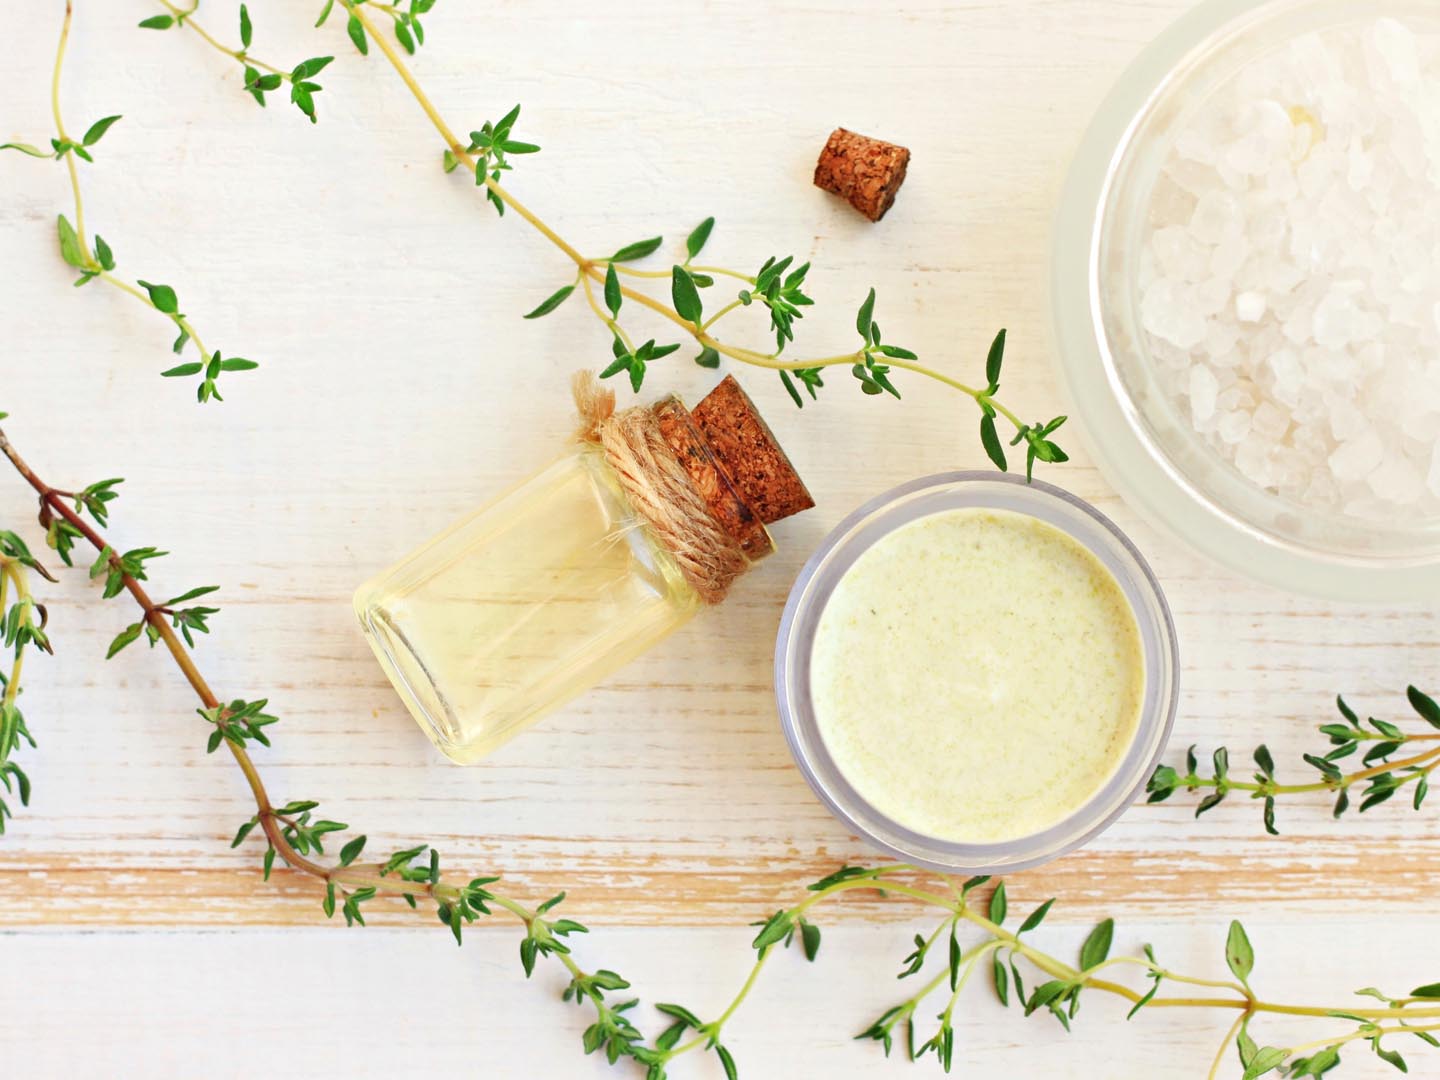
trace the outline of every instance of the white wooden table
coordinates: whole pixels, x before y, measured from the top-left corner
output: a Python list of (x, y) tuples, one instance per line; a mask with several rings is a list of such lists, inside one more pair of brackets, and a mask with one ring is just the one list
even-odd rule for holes
[[(841, 863), (874, 858), (817, 804), (789, 762), (770, 699), (771, 638), (791, 578), (823, 533), (861, 500), (909, 477), (983, 462), (970, 403), (905, 378), (905, 402), (865, 400), (837, 373), (819, 404), (796, 413), (772, 377), (741, 371), (817, 495), (818, 508), (778, 529), (783, 549), (716, 612), (477, 768), (443, 762), (402, 710), (355, 628), (348, 597), (358, 582), (460, 513), (545, 461), (568, 431), (567, 375), (606, 356), (606, 340), (576, 302), (535, 323), (518, 317), (568, 278), (562, 260), (518, 220), (496, 221), (463, 177), (441, 175), (437, 139), (387, 66), (355, 56), (338, 25), (312, 30), (317, 4), (253, 0), (256, 54), (286, 61), (334, 52), (314, 128), (280, 100), (262, 112), (239, 91), (239, 70), (186, 34), (135, 30), (152, 4), (80, 0), (62, 94), (71, 129), (123, 112), (83, 176), (89, 217), (131, 275), (171, 283), (209, 343), (264, 364), (230, 380), (225, 404), (198, 408), (187, 385), (159, 379), (171, 335), (154, 313), (100, 285), (76, 291), (55, 250), (53, 215), (70, 209), (60, 165), (0, 155), (0, 402), (11, 439), (55, 485), (126, 476), (111, 532), (118, 543), (172, 550), (153, 572), (162, 593), (215, 582), (223, 609), (197, 658), (224, 696), (269, 696), (283, 720), (261, 765), (277, 797), (313, 797), (381, 845), (433, 840), (451, 864), (504, 873), (514, 895), (534, 900), (567, 888), (587, 961), (623, 971), (647, 1001), (678, 999), (709, 1012), (727, 1001), (749, 963), (747, 926)], [(1037, 417), (1061, 408), (1047, 353), (1045, 290), (1048, 221), (1070, 148), (1110, 82), (1137, 49), (1187, 5), (1181, 0), (1000, 0), (756, 5), (443, 1), (415, 67), (444, 112), (465, 130), (524, 102), (519, 134), (545, 146), (516, 171), (513, 190), (589, 252), (718, 217), (710, 256), (743, 269), (789, 251), (812, 260), (817, 307), (800, 328), (806, 350), (848, 346), (855, 305), (873, 283), (887, 334), (957, 374), (975, 374), (997, 326), (1011, 328), (1007, 399)], [(476, 933), (462, 952), (432, 920), (375, 903), (367, 931), (324, 923), (312, 882), (284, 872), (262, 885), (257, 846), (227, 846), (251, 807), (233, 762), (202, 752), (206, 730), (169, 659), (140, 645), (102, 665), (105, 643), (134, 615), (71, 571), (45, 589), (58, 655), (30, 665), (24, 702), (41, 747), (24, 755), (36, 795), (0, 843), (0, 1039), (6, 1076), (396, 1076), (426, 1072), (513, 1077), (610, 1075), (578, 1049), (584, 1014), (561, 1006), (554, 970), (522, 983), (512, 925)], [(1263, 837), (1257, 806), (1233, 800), (1196, 824), (1183, 800), (1135, 809), (1085, 852), (1011, 881), (1017, 905), (1061, 897), (1039, 939), (1068, 953), (1102, 914), (1118, 917), (1117, 950), (1150, 941), (1177, 967), (1220, 975), (1225, 924), (1246, 918), (1267, 997), (1335, 1001), (1368, 982), (1403, 989), (1440, 978), (1432, 876), (1440, 857), (1433, 817), (1396, 804), (1336, 824), (1322, 800), (1281, 806), (1282, 838)], [(1129, 528), (1166, 585), (1183, 640), (1184, 686), (1175, 742), (1243, 754), (1263, 739), (1292, 773), (1339, 690), (1382, 717), (1401, 713), (1406, 682), (1440, 683), (1435, 613), (1373, 607), (1344, 611), (1232, 579), (1137, 522), (1070, 439), (1077, 460), (1049, 474)], [(849, 1038), (904, 991), (892, 978), (919, 913), (905, 904), (856, 901), (831, 912), (819, 966), (776, 962), (727, 1036), (747, 1078), (912, 1074)], [(957, 1067), (977, 1078), (1203, 1076), (1224, 1023), (1189, 1011), (1137, 1017), (1092, 999), (1073, 1034), (1000, 1008), (977, 986), (959, 1016)], [(910, 145), (915, 160), (895, 210), (875, 227), (808, 183), (816, 151), (837, 123)], [(0, 35), (3, 139), (49, 137), (48, 81), (60, 5), (49, 3)], [(0, 523), (39, 543), (29, 491), (0, 474)], [(651, 389), (698, 395), (712, 378), (680, 356), (653, 368)], [(209, 0), (200, 13), (229, 40), (235, 5)], [(684, 1062), (677, 1076), (719, 1076), (714, 1058)], [(1416, 1043), (1417, 1074), (1440, 1075)]]

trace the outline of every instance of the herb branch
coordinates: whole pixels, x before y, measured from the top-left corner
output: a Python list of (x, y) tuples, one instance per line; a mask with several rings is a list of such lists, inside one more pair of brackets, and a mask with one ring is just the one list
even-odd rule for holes
[(0, 150), (13, 150), (31, 157), (64, 162), (73, 198), (74, 223), (63, 212), (57, 216), (57, 231), (60, 254), (65, 262), (80, 273), (74, 284), (77, 288), (97, 279), (135, 298), (170, 321), (177, 333), (172, 348), (177, 355), (191, 342), (202, 360), (184, 363), (161, 373), (169, 377), (202, 375), (196, 391), (199, 402), (221, 399), (217, 383), (222, 373), (250, 370), (258, 366), (255, 362), (237, 357), (223, 357), (219, 351), (209, 352), (202, 342), (193, 324), (180, 309), (177, 294), (171, 286), (137, 279), (133, 283), (115, 274), (117, 263), (113, 248), (96, 232), (91, 239), (87, 226), (77, 160), (94, 164), (94, 148), (116, 122), (123, 118), (116, 114), (95, 121), (78, 140), (70, 135), (62, 117), (60, 94), (61, 78), (72, 19), (72, 3), (66, 0), (50, 87), (51, 110), (55, 128), (48, 151), (29, 143), (15, 142), (0, 145)]
[(14, 815), (4, 796), (14, 794), (22, 806), (28, 806), (32, 788), (28, 775), (12, 758), (24, 744), (34, 748), (36, 744), (18, 703), (26, 653), (31, 648), (48, 653), (53, 650), (45, 629), (47, 610), (32, 597), (28, 574), (34, 573), (53, 581), (53, 577), (32, 555), (24, 541), (14, 532), (0, 530), (0, 644), (11, 652), (8, 670), (0, 670), (0, 783), (5, 791), (0, 796), (0, 835), (4, 835), (6, 819)]
[[(1229, 750), (1223, 746), (1214, 752), (1209, 770), (1202, 770), (1193, 746), (1187, 753), (1184, 773), (1169, 765), (1158, 766), (1147, 783), (1150, 803), (1164, 801), (1180, 790), (1207, 792), (1195, 810), (1197, 817), (1223, 802), (1233, 792), (1246, 792), (1249, 798), (1263, 801), (1263, 825), (1270, 835), (1278, 835), (1275, 820), (1277, 799), (1288, 796), (1327, 792), (1335, 794), (1334, 815), (1337, 819), (1352, 806), (1352, 792), (1356, 792), (1361, 813), (1389, 800), (1404, 788), (1410, 787), (1412, 808), (1419, 811), (1430, 790), (1430, 775), (1440, 764), (1440, 730), (1408, 732), (1391, 722), (1370, 717), (1363, 721), (1341, 696), (1335, 701), (1342, 721), (1321, 724), (1318, 731), (1328, 739), (1331, 747), (1324, 754), (1306, 753), (1302, 759), (1320, 774), (1317, 781), (1281, 784), (1275, 777), (1276, 767), (1270, 751), (1263, 743), (1252, 752), (1256, 770), (1249, 780), (1231, 776)], [(1432, 729), (1440, 729), (1440, 704), (1414, 686), (1408, 687), (1407, 698), (1412, 711)], [(1359, 753), (1361, 768), (1346, 773), (1338, 763)]]
[[(875, 313), (877, 297), (873, 287), (855, 315), (860, 344), (848, 351), (806, 359), (788, 359), (782, 355), (812, 299), (803, 291), (809, 263), (795, 266), (793, 256), (771, 256), (754, 273), (695, 263), (714, 229), (714, 218), (706, 218), (686, 237), (684, 258), (661, 271), (630, 266), (658, 252), (664, 243), (660, 236), (629, 243), (609, 256), (587, 257), (515, 196), (501, 181), (514, 167), (510, 158), (538, 153), (540, 146), (515, 136), (521, 108), (517, 105), (497, 121), (485, 121), (464, 140), (448, 125), (406, 64), (399, 50), (413, 55), (425, 36), (419, 17), (431, 11), (435, 0), (410, 0), (408, 5), (375, 3), (370, 0), (326, 0), (316, 26), (324, 24), (332, 13), (343, 11), (350, 42), (367, 57), (373, 44), (394, 69), (443, 140), (441, 165), (447, 173), (464, 169), (500, 216), (508, 211), (524, 220), (570, 260), (576, 274), (524, 316), (532, 319), (551, 314), (579, 288), (611, 339), (612, 361), (601, 370), (604, 379), (623, 375), (638, 392), (652, 363), (681, 349), (681, 344), (633, 335), (620, 323), (625, 301), (671, 324), (671, 330), (687, 337), (700, 349), (692, 358), (700, 367), (718, 368), (722, 357), (776, 373), (797, 407), (819, 396), (826, 369), (845, 368), (868, 396), (901, 396), (890, 375), (897, 369), (930, 378), (972, 398), (980, 411), (980, 439), (988, 457), (1000, 470), (1009, 467), (1004, 445), (997, 429), (997, 419), (1013, 428), (1009, 446), (1025, 445), (1027, 478), (1037, 462), (1060, 463), (1069, 457), (1052, 437), (1066, 417), (1027, 423), (998, 399), (1005, 342), (1004, 330), (994, 338), (987, 359), (985, 385), (975, 387), (923, 364), (915, 352), (883, 339)], [(716, 323), (743, 308), (764, 309), (776, 347), (768, 351), (728, 343), (715, 335)], [(220, 43), (192, 18), (193, 7), (182, 13), (166, 0), (159, 0), (171, 13), (157, 18), (195, 31), (208, 45), (234, 60), (244, 60), (245, 32), (240, 51)], [(721, 277), (741, 285), (734, 298), (707, 309), (706, 294)], [(641, 284), (669, 283), (668, 296), (648, 293)], [(383, 34), (375, 15), (389, 20), (391, 35)], [(603, 289), (604, 308), (596, 301), (595, 288)]]

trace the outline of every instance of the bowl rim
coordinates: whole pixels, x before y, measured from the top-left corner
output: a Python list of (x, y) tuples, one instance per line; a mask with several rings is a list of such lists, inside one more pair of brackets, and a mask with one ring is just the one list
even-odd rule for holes
[[(1010, 873), (1041, 865), (1089, 843), (1134, 805), (1167, 748), (1178, 709), (1181, 674), (1178, 634), (1164, 590), (1142, 553), (1112, 520), (1088, 502), (1053, 485), (1000, 472), (973, 470), (931, 474), (892, 488), (864, 503), (835, 526), (807, 561), (791, 588), (777, 634), (774, 661), (774, 687), (781, 725), (792, 759), (814, 794), (837, 819), (871, 845), (907, 863), (943, 873)], [(1059, 505), (1059, 513), (1077, 516), (1118, 550), (1120, 560), (1110, 558), (1082, 535), (1044, 514), (1009, 504), (999, 507), (1049, 523), (1086, 548), (1115, 576), (1129, 602), (1141, 636), (1147, 683), (1134, 738), (1112, 774), (1090, 800), (1067, 818), (1038, 834), (980, 845), (945, 841), (907, 828), (875, 809), (848, 781), (827, 753), (807, 696), (796, 694), (792, 685), (804, 669), (796, 650), (809, 644), (829, 596), (814, 598), (815, 578), (836, 558), (850, 557), (840, 575), (881, 536), (934, 512), (988, 503), (965, 503), (923, 511), (881, 530), (867, 542), (856, 539), (865, 526), (933, 492), (937, 500), (952, 492), (957, 499), (986, 484), (1010, 490), (1008, 499)], [(861, 545), (852, 557), (842, 550), (849, 544)]]
[(1104, 208), (1130, 142), (1175, 73), (1191, 56), (1247, 23), (1266, 20), (1287, 9), (1341, 7), (1342, 0), (1205, 0), (1164, 29), (1127, 67), (1104, 98), (1076, 150), (1060, 195), (1052, 231), (1051, 288), (1052, 357), (1061, 383), (1081, 420), (1081, 437), (1106, 478), (1144, 519), (1234, 572), (1289, 591), (1340, 601), (1399, 602), (1440, 598), (1440, 554), (1376, 559), (1323, 551), (1271, 533), (1220, 506), (1177, 467), (1136, 420), (1099, 323), (1100, 299), (1096, 272), (1105, 222)]

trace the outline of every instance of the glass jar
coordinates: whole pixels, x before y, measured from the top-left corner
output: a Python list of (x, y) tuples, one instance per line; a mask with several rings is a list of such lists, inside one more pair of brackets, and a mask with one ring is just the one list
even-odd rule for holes
[(1305, 507), (1252, 483), (1195, 433), (1189, 415), (1162, 389), (1140, 314), (1139, 254), (1164, 162), (1190, 117), (1249, 68), (1266, 64), (1281, 48), (1305, 34), (1388, 17), (1434, 34), (1440, 25), (1440, 8), (1431, 0), (1203, 0), (1143, 50), (1102, 104), (1078, 148), (1058, 207), (1052, 251), (1052, 324), (1058, 365), (1094, 459), (1131, 508), (1234, 571), (1287, 590), (1347, 601), (1385, 602), (1440, 599), (1440, 518), (1397, 514), (1361, 520)]
[[(1181, 669), (1175, 626), (1161, 587), (1140, 552), (1114, 523), (1084, 501), (1041, 481), (988, 472), (956, 472), (921, 478), (886, 492), (857, 509), (831, 532), (802, 570), (791, 591), (780, 625), (775, 652), (775, 685), (780, 721), (794, 760), (815, 794), (848, 829), (899, 860), (950, 874), (1007, 874), (1037, 866), (1086, 844), (1109, 826), (1134, 802), (1165, 750), (1176, 714)], [(1000, 842), (959, 842), (926, 835), (896, 821), (872, 804), (847, 777), (825, 740), (812, 687), (812, 656), (822, 615), (841, 580), (864, 554), (896, 531), (931, 515), (976, 508), (1022, 515), (1054, 527), (1087, 550), (1112, 575), (1134, 615), (1143, 671), (1143, 694), (1135, 733), (1116, 759), (1114, 771), (1088, 801), (1044, 831)], [(957, 671), (975, 642), (956, 641)], [(1057, 629), (1057, 641), (1064, 641), (1064, 627)]]
[[(667, 530), (666, 506), (655, 507), (652, 489), (637, 490), (636, 461), (616, 459), (614, 440), (591, 437), (567, 449), (554, 463), (457, 523), (363, 585), (355, 594), (355, 608), (370, 646), (413, 716), (440, 750), (457, 762), (471, 764), (683, 625), (707, 602), (719, 602), (728, 584), (696, 571)], [(812, 504), (807, 491), (738, 383), (727, 377), (692, 413), (675, 397), (612, 418), (639, 421), (657, 458), (646, 469), (680, 468), (668, 478), (671, 495), (687, 496), (733, 545), (736, 573), (774, 550), (766, 525)]]

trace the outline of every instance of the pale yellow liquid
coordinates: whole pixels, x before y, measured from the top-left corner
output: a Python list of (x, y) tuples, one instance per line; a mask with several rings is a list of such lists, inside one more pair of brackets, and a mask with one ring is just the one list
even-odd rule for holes
[(465, 519), (359, 589), (354, 603), (373, 650), (418, 722), (445, 753), (462, 763), (476, 760), (553, 708), (599, 681), (687, 620), (698, 608), (698, 600), (673, 563), (639, 523), (598, 453), (581, 447), (482, 510)]
[(993, 843), (1036, 834), (1061, 821), (1089, 801), (1110, 778), (1135, 737), (1144, 691), (1143, 656), (1134, 612), (1115, 578), (1091, 552), (1050, 524), (1005, 510), (963, 509), (934, 514), (897, 529), (865, 552), (842, 578), (821, 614), (812, 653), (811, 688), (819, 730), (840, 771), (860, 795), (884, 815), (916, 832), (954, 842)]

